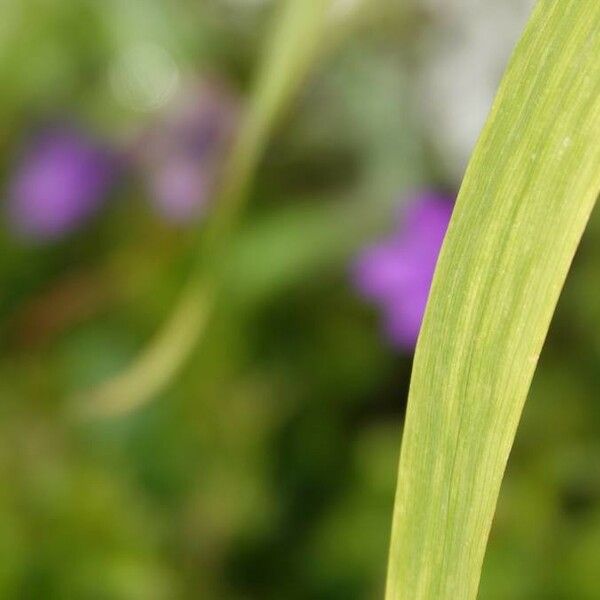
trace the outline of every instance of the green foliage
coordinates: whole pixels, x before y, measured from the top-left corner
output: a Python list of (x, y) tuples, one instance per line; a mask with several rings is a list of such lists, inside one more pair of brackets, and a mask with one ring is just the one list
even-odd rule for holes
[(565, 0), (554, 2), (540, 1), (515, 52), (468, 169), (439, 262), (415, 359), (401, 458), (390, 556), (387, 598), (391, 600), (467, 600), (476, 597), (483, 558), (501, 482), (523, 406), (559, 294), (600, 187), (600, 6), (596, 0)]
[(83, 412), (87, 415), (110, 415), (126, 413), (137, 408), (153, 398), (170, 384), (194, 349), (203, 333), (213, 308), (226, 248), (246, 200), (249, 188), (273, 127), (284, 108), (293, 98), (320, 47), (331, 0), (287, 0), (281, 6), (256, 79), (255, 89), (224, 175), (223, 189), (219, 195), (216, 209), (203, 227), (202, 239), (196, 259), (199, 265), (194, 271), (168, 319), (130, 368), (76, 401), (84, 404)]
[[(324, 42), (338, 47), (314, 65), (271, 135), (223, 268), (222, 290), (201, 343), (154, 401), (119, 418), (69, 422), (67, 398), (127, 368), (172, 308), (198, 247), (200, 228), (173, 228), (151, 213), (138, 181), (124, 180), (96, 221), (58, 244), (25, 247), (2, 225), (0, 234), (0, 598), (31, 600), (196, 600), (361, 600), (382, 598), (400, 439), (412, 357), (392, 351), (378, 333), (378, 315), (355, 295), (348, 280), (349, 262), (364, 245), (388, 234), (406, 191), (425, 186), (454, 187), (437, 153), (439, 139), (428, 128), (414, 94), (431, 41), (439, 32), (422, 7), (436, 5), (444, 12), (456, 3), (385, 0), (362, 1), (363, 11), (328, 19)], [(594, 287), (600, 267), (600, 213), (595, 212), (585, 234), (536, 374), (499, 502), (482, 575), (480, 600), (597, 600), (600, 547), (600, 368), (600, 307)], [(114, 63), (133, 44), (151, 42), (165, 48), (181, 68), (182, 80), (215, 74), (248, 98), (279, 1), (207, 0), (3, 0), (0, 24), (0, 66), (2, 81), (0, 160), (4, 190), (25, 139), (48, 116), (72, 116), (117, 147), (161, 116), (159, 112), (138, 112), (120, 103), (109, 83)], [(483, 12), (519, 3), (480, 0)], [(506, 33), (500, 26), (490, 46)], [(443, 94), (431, 100), (446, 108)]]

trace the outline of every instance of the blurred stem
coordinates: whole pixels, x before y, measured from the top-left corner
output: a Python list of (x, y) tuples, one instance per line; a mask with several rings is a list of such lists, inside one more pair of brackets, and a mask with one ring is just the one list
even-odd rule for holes
[(219, 267), (241, 214), (255, 173), (274, 125), (282, 112), (293, 99), (316, 56), (320, 47), (332, 0), (286, 0), (281, 6), (272, 36), (267, 45), (248, 110), (225, 172), (223, 187), (211, 216), (204, 225), (196, 262), (188, 283), (175, 307), (165, 323), (129, 368), (96, 388), (83, 393), (77, 402), (86, 416), (109, 416), (127, 413), (141, 406), (165, 389), (175, 377), (198, 343), (210, 316), (219, 287)]

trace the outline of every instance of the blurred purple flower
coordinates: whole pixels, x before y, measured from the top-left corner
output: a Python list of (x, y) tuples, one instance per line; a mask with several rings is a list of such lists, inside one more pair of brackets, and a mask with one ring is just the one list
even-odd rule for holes
[(172, 103), (160, 122), (145, 133), (134, 155), (143, 172), (149, 195), (158, 213), (170, 222), (182, 224), (202, 215), (207, 207), (221, 169), (223, 159), (232, 139), (239, 111), (236, 99), (224, 86), (210, 82), (193, 82)]
[(21, 237), (38, 241), (50, 240), (60, 238), (82, 224), (98, 211), (116, 175), (117, 167), (116, 157), (86, 133), (71, 125), (60, 125), (56, 124), (40, 132), (30, 140), (17, 167), (8, 191), (8, 218), (13, 231)]
[(409, 351), (413, 350), (417, 340), (437, 259), (453, 209), (453, 204), (449, 198), (436, 193), (427, 191), (411, 198), (404, 208), (403, 221), (399, 229), (387, 239), (364, 250), (355, 262), (353, 269), (353, 281), (356, 288), (363, 297), (375, 303), (383, 311), (385, 331), (392, 344)]

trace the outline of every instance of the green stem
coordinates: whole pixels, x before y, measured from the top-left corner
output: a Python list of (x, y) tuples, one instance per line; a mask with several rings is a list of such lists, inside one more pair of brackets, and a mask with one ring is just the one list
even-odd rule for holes
[(293, 99), (320, 49), (331, 0), (286, 0), (276, 20), (274, 32), (265, 49), (265, 54), (246, 116), (225, 172), (223, 188), (215, 204), (215, 210), (204, 226), (195, 266), (185, 289), (167, 321), (129, 368), (91, 391), (85, 392), (77, 399), (77, 406), (88, 416), (107, 416), (125, 413), (138, 408), (164, 390), (175, 377), (198, 343), (208, 320), (219, 288), (219, 267), (242, 212), (257, 168), (272, 130), (280, 115)]

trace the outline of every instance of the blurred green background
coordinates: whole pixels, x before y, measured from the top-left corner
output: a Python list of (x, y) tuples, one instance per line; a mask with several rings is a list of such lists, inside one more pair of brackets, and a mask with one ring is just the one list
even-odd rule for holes
[[(379, 0), (335, 3), (330, 16), (330, 41), (273, 135), (259, 169), (246, 212), (223, 267), (225, 285), (205, 338), (170, 388), (138, 411), (116, 418), (83, 420), (74, 417), (72, 395), (125, 368), (168, 314), (186, 276), (203, 218), (175, 226), (148, 207), (142, 171), (126, 170), (98, 216), (57, 241), (35, 244), (18, 238), (5, 218), (0, 233), (0, 597), (9, 599), (373, 599), (382, 597), (398, 455), (412, 357), (389, 346), (381, 334), (378, 314), (353, 291), (349, 275), (351, 262), (364, 245), (386, 234), (408, 191), (425, 187), (456, 193), (468, 154), (531, 2), (457, 2)], [(225, 83), (242, 107), (247, 99), (276, 2), (253, 0), (2, 0), (0, 23), (0, 161), (3, 205), (26, 137), (46, 119), (73, 119), (121, 151), (156, 121), (186, 81), (213, 77)], [(600, 404), (600, 304), (596, 280), (600, 262), (600, 219), (595, 214), (576, 259), (530, 394), (503, 487), (482, 578), (481, 599), (591, 600), (600, 597)]]

